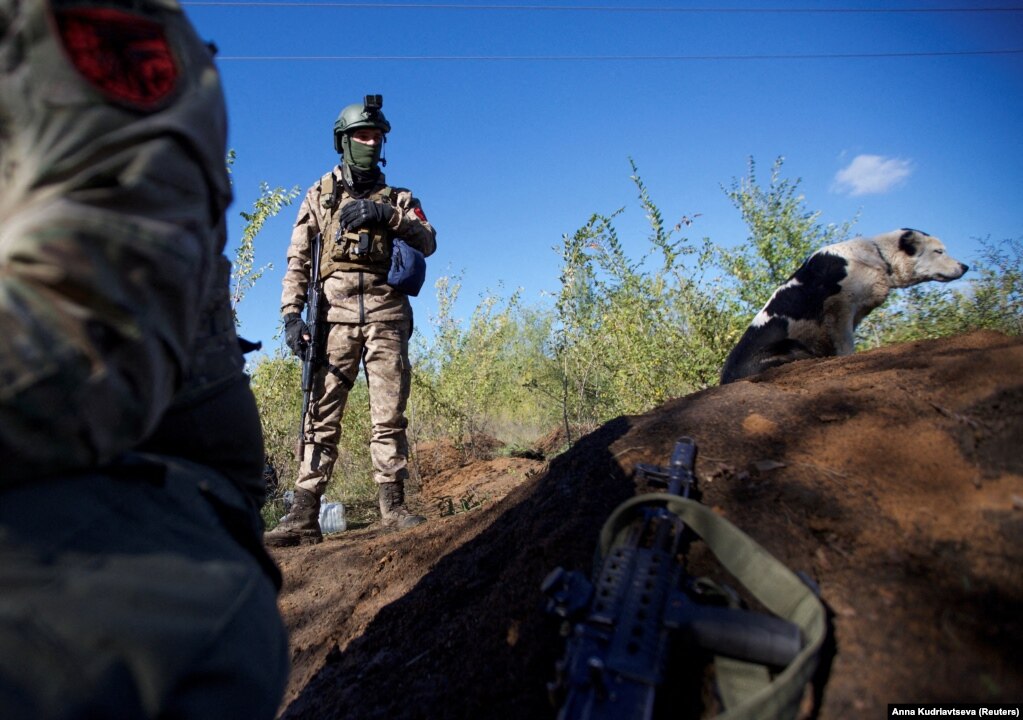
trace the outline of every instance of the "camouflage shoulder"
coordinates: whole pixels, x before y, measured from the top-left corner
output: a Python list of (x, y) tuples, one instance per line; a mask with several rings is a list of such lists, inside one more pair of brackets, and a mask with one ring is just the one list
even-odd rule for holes
[(329, 196), (338, 192), (335, 188), (340, 188), (340, 183), (336, 178), (332, 171), (325, 174), (308, 188), (305, 194), (304, 203), (312, 208), (319, 208), (321, 205), (321, 199), (324, 195)]
[(331, 170), (324, 174), (316, 184), (318, 186), (323, 183), (331, 179), (339, 182), (339, 178), (338, 165), (331, 169)]
[(328, 193), (333, 186), (341, 187), (341, 181), (337, 172), (337, 167), (324, 174), (307, 189), (307, 196), (321, 195), (326, 187)]

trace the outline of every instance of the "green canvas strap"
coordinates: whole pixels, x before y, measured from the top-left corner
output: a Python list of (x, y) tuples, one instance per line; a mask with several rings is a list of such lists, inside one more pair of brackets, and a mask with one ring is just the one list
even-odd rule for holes
[(725, 711), (717, 716), (718, 720), (775, 720), (796, 718), (806, 685), (815, 672), (827, 630), (824, 606), (811, 588), (755, 541), (729, 522), (698, 502), (667, 493), (652, 493), (638, 496), (623, 503), (612, 513), (601, 530), (599, 551), (601, 559), (622, 540), (620, 536), (647, 505), (661, 506), (680, 517), (687, 527), (702, 539), (721, 564), (770, 612), (797, 625), (803, 633), (805, 645), (796, 658), (782, 671), (771, 679), (765, 667), (719, 657), (714, 662)]
[(752, 663), (720, 656), (714, 656), (716, 682), (721, 700), (726, 710), (741, 706), (744, 700), (760, 692), (771, 684), (770, 673), (766, 667)]

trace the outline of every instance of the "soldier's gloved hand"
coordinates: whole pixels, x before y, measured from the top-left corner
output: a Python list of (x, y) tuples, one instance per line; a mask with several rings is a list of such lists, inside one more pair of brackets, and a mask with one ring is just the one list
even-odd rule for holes
[(376, 202), (366, 199), (360, 199), (349, 203), (343, 206), (340, 211), (340, 219), (342, 227), (346, 230), (356, 229), (379, 223), (388, 223), (393, 216), (394, 210), (390, 204)]
[(288, 346), (295, 355), (302, 358), (308, 345), (309, 328), (298, 313), (288, 313), (284, 318), (285, 341)]

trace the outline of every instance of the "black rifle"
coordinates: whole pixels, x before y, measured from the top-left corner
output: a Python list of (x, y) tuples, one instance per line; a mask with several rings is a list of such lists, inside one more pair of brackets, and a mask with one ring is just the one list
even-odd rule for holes
[(323, 364), (325, 360), (321, 306), (323, 298), (323, 291), (320, 279), (320, 270), (322, 242), (322, 235), (318, 232), (310, 244), (311, 273), (307, 287), (306, 320), (310, 339), (304, 348), (301, 385), (303, 396), (297, 452), (299, 462), (303, 459), (306, 439), (306, 423), (317, 365)]
[[(641, 504), (639, 516), (627, 526), (596, 567), (592, 584), (582, 573), (556, 568), (543, 582), (548, 611), (566, 620), (562, 630), (567, 636), (565, 656), (556, 665), (556, 681), (549, 685), (552, 702), (560, 708), (559, 720), (587, 719), (644, 720), (652, 717), (657, 690), (664, 680), (673, 638), (683, 643), (683, 649), (699, 648), (710, 653), (776, 668), (786, 667), (802, 649), (801, 630), (794, 624), (772, 615), (744, 610), (727, 604), (728, 593), (707, 590), (708, 585), (686, 573), (685, 554), (694, 536), (678, 516), (659, 503)], [(684, 437), (676, 444), (668, 468), (639, 464), (636, 471), (652, 485), (665, 488), (667, 494), (688, 498), (695, 490), (696, 444)]]

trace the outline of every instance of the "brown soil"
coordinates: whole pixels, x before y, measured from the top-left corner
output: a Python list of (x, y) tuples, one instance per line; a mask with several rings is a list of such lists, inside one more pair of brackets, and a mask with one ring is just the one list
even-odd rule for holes
[(618, 503), (637, 492), (631, 473), (637, 462), (663, 465), (680, 435), (696, 438), (702, 499), (756, 539), (790, 568), (809, 572), (833, 614), (836, 648), (820, 711), (821, 718), (879, 718), (891, 702), (1018, 702), (1023, 692), (1023, 339), (982, 332), (955, 338), (907, 344), (847, 357), (797, 363), (767, 372), (760, 377), (676, 399), (642, 416), (616, 418), (549, 461), (515, 457), (445, 465), (436, 451), (414, 502), (430, 521), (402, 534), (373, 526), (328, 537), (320, 546), (275, 550), (286, 580), (279, 604), (291, 632), (293, 671), (281, 712), (285, 718), (554, 718), (545, 687), (564, 648), (556, 620), (544, 614), (540, 583), (555, 566), (589, 571), (599, 527)]

